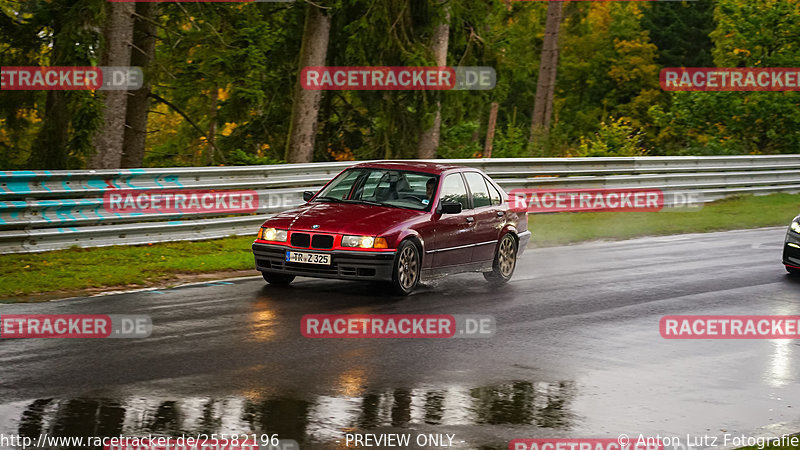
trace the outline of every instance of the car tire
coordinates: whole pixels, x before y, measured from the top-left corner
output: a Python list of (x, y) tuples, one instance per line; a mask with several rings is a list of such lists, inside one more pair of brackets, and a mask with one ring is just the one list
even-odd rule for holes
[(492, 285), (497, 286), (507, 283), (512, 277), (516, 265), (517, 253), (517, 241), (511, 233), (506, 233), (498, 243), (493, 264), (493, 268), (491, 272), (484, 272), (483, 274), (486, 280)]
[(421, 262), (419, 248), (412, 242), (408, 240), (402, 242), (398, 248), (393, 268), (392, 285), (393, 290), (396, 294), (404, 296), (408, 295), (415, 289), (419, 282), (421, 270)]
[(294, 280), (295, 276), (293, 275), (287, 275), (268, 272), (262, 272), (262, 276), (266, 282), (272, 285), (281, 286), (287, 286)]
[(785, 266), (786, 269), (789, 274), (795, 276), (800, 276), (800, 269), (795, 268), (787, 266)]

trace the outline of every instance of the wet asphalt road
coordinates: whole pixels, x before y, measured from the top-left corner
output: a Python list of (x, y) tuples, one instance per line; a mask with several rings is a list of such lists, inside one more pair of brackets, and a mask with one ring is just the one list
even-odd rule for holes
[[(788, 277), (779, 261), (785, 229), (758, 230), (677, 236), (530, 250), (520, 260), (512, 283), (500, 290), (491, 290), (480, 275), (459, 275), (426, 285), (406, 299), (381, 295), (379, 286), (339, 281), (299, 279), (289, 288), (267, 287), (260, 277), (38, 304), (0, 305), (0, 314), (149, 314), (155, 327), (151, 338), (138, 340), (0, 340), (0, 433), (34, 435), (44, 432), (69, 436), (264, 432), (299, 441), (302, 448), (344, 448), (343, 432), (455, 433), (455, 448), (506, 448), (511, 439), (555, 437), (616, 437), (619, 433), (654, 435), (773, 435), (800, 430), (800, 348), (795, 341), (716, 340), (678, 341), (660, 338), (658, 320), (667, 314), (782, 315), (800, 314), (800, 280)], [(489, 314), (497, 319), (497, 335), (486, 339), (305, 339), (299, 330), (302, 315), (327, 313)]]

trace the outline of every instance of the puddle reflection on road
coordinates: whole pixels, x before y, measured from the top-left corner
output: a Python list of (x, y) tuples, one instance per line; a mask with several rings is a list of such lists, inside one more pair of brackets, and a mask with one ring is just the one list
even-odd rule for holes
[(120, 399), (99, 398), (44, 399), (0, 405), (0, 431), (35, 438), (46, 432), (49, 436), (95, 436), (100, 437), (161, 435), (172, 436), (220, 433), (276, 433), (283, 439), (293, 439), (301, 443), (330, 442), (340, 439), (345, 431), (380, 432), (382, 428), (426, 428), (505, 425), (555, 429), (569, 429), (572, 420), (570, 406), (576, 392), (574, 382), (542, 382), (515, 381), (492, 386), (478, 387), (455, 386), (368, 391), (358, 396), (317, 396), (306, 399), (288, 396), (267, 398), (239, 397), (210, 398), (200, 397), (173, 399), (132, 396)]

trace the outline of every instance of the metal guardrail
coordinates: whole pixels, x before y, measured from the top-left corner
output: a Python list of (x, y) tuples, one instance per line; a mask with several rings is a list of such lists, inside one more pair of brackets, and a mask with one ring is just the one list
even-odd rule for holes
[[(0, 171), (0, 250), (5, 253), (35, 252), (67, 248), (74, 245), (86, 247), (216, 238), (232, 235), (254, 234), (266, 217), (302, 203), (302, 191), (317, 189), (353, 162), (337, 162), (267, 166), (208, 167), (69, 171)], [(436, 162), (481, 168), (507, 190), (515, 188), (627, 188), (660, 189), (666, 192), (701, 193), (707, 202), (731, 195), (750, 193), (800, 192), (800, 154), (770, 156), (585, 158), (540, 158), (436, 160)], [(221, 191), (234, 189), (255, 191), (259, 200), (254, 213), (235, 215), (217, 212), (183, 213), (130, 213), (109, 211), (102, 197), (109, 192), (129, 190), (204, 190)]]

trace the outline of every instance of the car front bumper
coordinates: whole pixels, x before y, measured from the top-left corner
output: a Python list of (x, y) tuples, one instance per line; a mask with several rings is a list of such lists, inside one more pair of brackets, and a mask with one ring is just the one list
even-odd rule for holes
[[(368, 252), (333, 250), (297, 249), (279, 245), (258, 243), (254, 243), (252, 247), (255, 259), (256, 269), (262, 272), (266, 272), (299, 276), (353, 280), (392, 281), (393, 264), (396, 252)], [(286, 250), (325, 254), (331, 255), (331, 265), (322, 265), (291, 262), (286, 261)]]
[(783, 264), (789, 266), (796, 268), (800, 268), (800, 244), (800, 234), (789, 231), (787, 234), (784, 246), (783, 257)]

